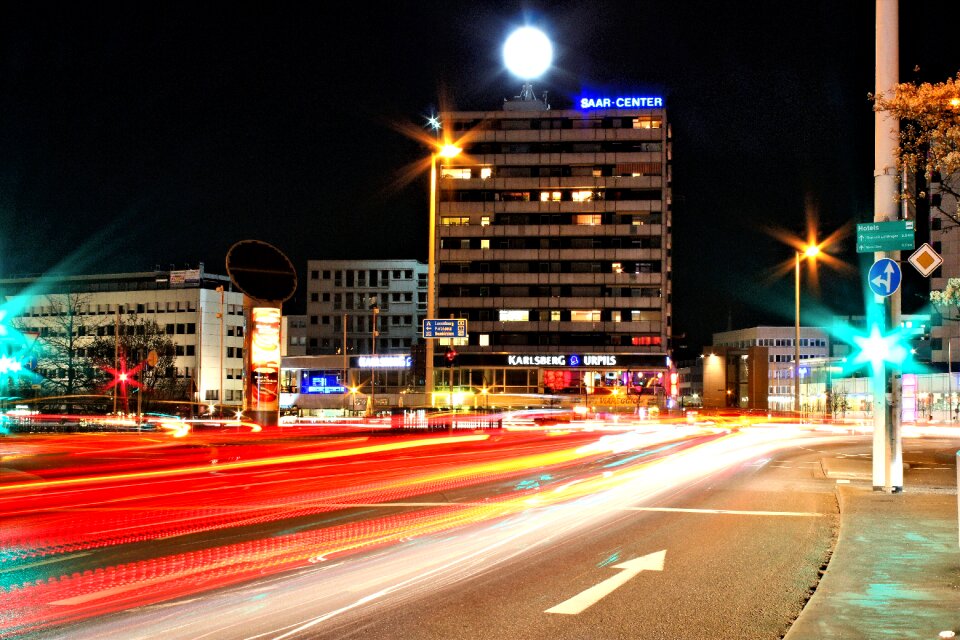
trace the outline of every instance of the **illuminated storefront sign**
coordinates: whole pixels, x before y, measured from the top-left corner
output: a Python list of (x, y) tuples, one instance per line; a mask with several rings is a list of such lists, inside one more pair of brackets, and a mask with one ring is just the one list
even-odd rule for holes
[(586, 109), (611, 108), (663, 108), (663, 97), (625, 96), (618, 97), (580, 98), (580, 109)]
[(262, 411), (272, 411), (279, 410), (279, 376), (281, 359), (280, 338), (281, 309), (273, 307), (254, 307), (251, 314), (252, 324), (252, 332), (250, 343), (249, 377), (252, 393), (252, 409)]
[(377, 355), (375, 356), (360, 356), (358, 359), (358, 368), (408, 368), (412, 366), (412, 358), (408, 355)]
[(508, 366), (558, 366), (563, 367), (568, 366), (572, 367), (589, 366), (617, 366), (617, 355), (601, 355), (551, 354), (549, 355), (507, 355), (507, 362)]
[(300, 393), (305, 394), (341, 394), (346, 393), (346, 388), (340, 384), (338, 375), (329, 373), (314, 371), (301, 371)]
[(511, 366), (567, 366), (567, 360), (565, 355), (509, 355), (507, 359), (507, 364)]

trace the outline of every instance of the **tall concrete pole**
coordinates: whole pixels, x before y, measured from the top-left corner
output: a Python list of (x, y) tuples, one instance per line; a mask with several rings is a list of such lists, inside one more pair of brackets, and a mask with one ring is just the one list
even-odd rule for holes
[[(902, 491), (902, 449), (900, 435), (900, 385), (899, 370), (881, 364), (873, 374), (873, 403), (874, 421), (872, 478), (874, 490), (895, 493)], [(876, 111), (875, 118), (874, 222), (893, 221), (898, 220), (898, 174), (896, 166), (896, 155), (898, 144), (899, 121), (888, 112)], [(876, 48), (875, 93), (889, 95), (895, 90), (899, 77), (898, 0), (876, 0)], [(899, 326), (901, 301), (899, 289), (894, 295), (867, 302), (884, 305), (882, 333)], [(899, 262), (899, 251), (875, 254), (876, 259), (887, 257)]]
[(795, 257), (795, 325), (794, 348), (794, 368), (793, 372), (794, 380), (794, 410), (797, 420), (801, 421), (800, 384), (800, 275), (800, 252), (797, 251)]
[[(427, 319), (436, 319), (436, 273), (436, 227), (437, 205), (437, 171), (438, 153), (432, 153), (431, 159), (429, 218), (428, 276), (427, 289)], [(434, 338), (425, 338), (425, 399), (427, 406), (432, 406), (432, 400), (434, 388)]]

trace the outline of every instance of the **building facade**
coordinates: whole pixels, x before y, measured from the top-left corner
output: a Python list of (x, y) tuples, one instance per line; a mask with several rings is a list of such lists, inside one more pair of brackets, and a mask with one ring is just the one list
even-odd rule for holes
[(769, 355), (769, 348), (764, 346), (715, 346), (705, 349), (702, 359), (702, 406), (706, 409), (718, 409), (731, 408), (764, 411), (768, 411)]
[[(713, 345), (719, 347), (746, 349), (750, 347), (767, 347), (767, 407), (772, 410), (784, 411), (793, 410), (795, 401), (794, 371), (796, 327), (781, 327), (759, 326), (744, 329), (722, 332), (713, 334)], [(818, 359), (823, 360), (830, 356), (830, 335), (824, 328), (812, 327), (800, 327), (800, 374), (802, 378), (808, 370), (803, 367), (804, 360)], [(704, 385), (704, 393), (708, 392), (705, 380)]]
[(283, 315), (281, 323), (281, 334), (285, 337), (282, 343), (281, 356), (301, 356), (306, 355), (308, 338), (307, 331), (307, 322), (308, 320), (306, 315)]
[(134, 320), (152, 322), (175, 344), (175, 362), (169, 374), (184, 387), (184, 400), (200, 403), (215, 403), (241, 407), (243, 397), (243, 351), (244, 331), (243, 294), (233, 290), (228, 276), (206, 273), (201, 263), (200, 269), (164, 270), (126, 273), (1, 279), (0, 296), (8, 313), (5, 320), (20, 333), (34, 337), (37, 346), (32, 349), (37, 385), (45, 392), (59, 389), (70, 374), (63, 358), (54, 353), (54, 342), (71, 341), (71, 360), (78, 367), (91, 367), (86, 350), (98, 336), (114, 336), (120, 326)]
[[(930, 185), (931, 199), (930, 217), (931, 231), (931, 247), (942, 257), (943, 263), (929, 277), (931, 290), (943, 291), (947, 286), (949, 278), (960, 278), (960, 233), (955, 222), (945, 213), (957, 214), (959, 204), (953, 193), (960, 185), (960, 174), (949, 177), (953, 189), (944, 189), (941, 182), (935, 182)], [(953, 321), (960, 315), (956, 309), (939, 308), (939, 315), (931, 331), (931, 362), (943, 365), (948, 364), (955, 371), (960, 370), (960, 322)]]
[(371, 354), (409, 354), (419, 339), (422, 322), (426, 312), (427, 265), (414, 260), (309, 260), (307, 267), (306, 355), (324, 355), (343, 354), (344, 344), (348, 355)]
[(666, 111), (660, 98), (620, 100), (632, 108), (604, 108), (611, 100), (582, 100), (578, 109), (552, 110), (545, 101), (529, 98), (506, 101), (503, 110), (442, 113), (443, 129), (464, 152), (442, 162), (439, 171), (436, 227), (437, 285), (437, 318), (467, 319), (469, 338), (451, 340), (457, 355), (453, 373), (444, 370), (443, 342), (437, 352), (435, 385), (507, 388), (527, 392), (606, 393), (611, 387), (662, 388), (668, 375), (671, 332), (671, 201), (670, 178), (671, 143)]

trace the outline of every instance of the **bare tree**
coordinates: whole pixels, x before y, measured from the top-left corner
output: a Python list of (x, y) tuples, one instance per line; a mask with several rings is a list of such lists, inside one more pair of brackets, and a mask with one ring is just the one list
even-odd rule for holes
[[(150, 405), (159, 400), (180, 400), (186, 397), (185, 385), (175, 377), (176, 346), (173, 341), (156, 322), (133, 313), (122, 315), (112, 331), (101, 331), (91, 344), (88, 352), (97, 367), (97, 379), (102, 389), (117, 383), (114, 376), (120, 372), (115, 362), (115, 353), (120, 361), (119, 368), (132, 374), (138, 393), (143, 393), (143, 402)], [(151, 353), (157, 358), (152, 360)]]
[(48, 394), (69, 396), (93, 392), (96, 388), (97, 375), (87, 350), (97, 332), (107, 321), (105, 317), (88, 313), (91, 294), (74, 292), (62, 294), (49, 294), (43, 297), (44, 304), (36, 308), (28, 323), (24, 316), (14, 319), (15, 327), (24, 334), (36, 333), (34, 353), (37, 359), (37, 373), (41, 375), (43, 391)]

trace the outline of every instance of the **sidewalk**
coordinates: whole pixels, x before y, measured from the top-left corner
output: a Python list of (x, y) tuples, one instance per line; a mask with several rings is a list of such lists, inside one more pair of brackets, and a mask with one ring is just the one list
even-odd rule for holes
[(836, 548), (818, 588), (786, 635), (785, 640), (916, 638), (934, 640), (955, 633), (960, 637), (960, 545), (958, 541), (958, 507), (956, 471), (946, 464), (912, 463), (905, 452), (904, 493), (892, 495), (872, 489), (871, 462), (869, 458), (823, 458), (821, 466), (826, 477), (836, 480), (840, 511), (840, 533)]

